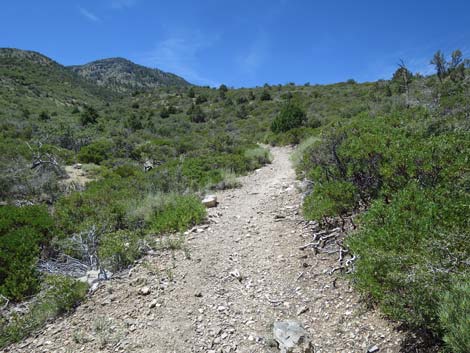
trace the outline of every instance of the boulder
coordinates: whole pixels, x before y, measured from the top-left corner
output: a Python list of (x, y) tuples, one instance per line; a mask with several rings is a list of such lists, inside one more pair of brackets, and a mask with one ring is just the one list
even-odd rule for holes
[(273, 329), (273, 333), (274, 339), (278, 344), (281, 353), (314, 353), (314, 347), (308, 334), (304, 328), (298, 322), (291, 320), (284, 321), (279, 321), (274, 323)]
[(202, 202), (206, 208), (210, 208), (215, 207), (218, 205), (217, 198), (215, 195), (206, 195), (202, 201)]

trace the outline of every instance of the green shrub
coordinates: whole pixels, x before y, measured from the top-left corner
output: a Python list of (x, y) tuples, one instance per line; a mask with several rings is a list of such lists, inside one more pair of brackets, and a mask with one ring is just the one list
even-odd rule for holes
[(77, 306), (86, 296), (88, 289), (87, 284), (66, 276), (56, 275), (50, 275), (45, 278), (44, 285), (46, 288), (45, 292), (42, 298), (44, 305), (47, 301), (51, 306), (55, 315), (59, 315), (68, 312)]
[(441, 326), (444, 332), (443, 339), (447, 346), (450, 352), (457, 353), (463, 353), (470, 352), (470, 276), (468, 275), (465, 277), (459, 278), (448, 291), (443, 294), (439, 305), (439, 317)]
[(264, 89), (260, 95), (260, 101), (270, 101), (272, 99), (271, 95), (267, 89)]
[(39, 258), (40, 250), (48, 245), (51, 239), (53, 230), (53, 222), (45, 207), (37, 206), (28, 206), (20, 208), (11, 206), (4, 206), (0, 208), (0, 293), (9, 298), (15, 300), (21, 300), (26, 296), (34, 293), (37, 291), (39, 284), (38, 274), (36, 270), (36, 264)]
[(96, 123), (99, 117), (99, 115), (96, 109), (90, 106), (85, 106), (83, 111), (80, 116), (80, 121), (83, 126)]
[(163, 208), (156, 211), (154, 221), (151, 226), (151, 230), (157, 233), (171, 232), (176, 231), (182, 231), (193, 225), (200, 223), (206, 217), (206, 211), (200, 200), (193, 196), (174, 195), (171, 199), (167, 199)]
[(244, 152), (244, 156), (248, 159), (249, 167), (248, 165), (248, 170), (252, 170), (257, 169), (267, 164), (271, 163), (272, 157), (269, 150), (265, 148), (261, 147), (257, 147), (255, 148), (249, 149)]
[(353, 184), (349, 182), (335, 181), (314, 185), (313, 191), (305, 198), (303, 208), (304, 216), (308, 219), (313, 219), (318, 221), (322, 221), (328, 217), (341, 216), (345, 215), (356, 207), (358, 202), (357, 190)]
[(130, 201), (141, 198), (143, 191), (138, 188), (140, 183), (138, 177), (130, 178), (120, 178), (114, 174), (103, 179), (89, 183), (86, 190), (82, 192), (76, 192), (59, 199), (56, 205), (54, 214), (58, 227), (64, 235), (76, 233), (87, 229), (92, 225), (112, 231), (129, 228), (131, 225), (126, 222), (126, 211)]
[(319, 142), (320, 138), (316, 135), (312, 135), (303, 140), (299, 146), (294, 151), (291, 156), (291, 160), (298, 174), (305, 174), (304, 172), (306, 168), (305, 161), (306, 155), (308, 150), (311, 149), (314, 144)]
[(117, 271), (130, 265), (142, 255), (142, 236), (136, 231), (121, 230), (113, 233), (106, 233), (100, 240), (100, 245), (98, 253), (102, 264), (107, 268), (109, 268), (114, 271)]
[(320, 135), (303, 148), (303, 157), (298, 159), (297, 171), (312, 181), (314, 187), (312, 193), (305, 198), (303, 206), (305, 217), (318, 220), (344, 215), (365, 207), (365, 211), (359, 219), (359, 230), (348, 238), (347, 243), (351, 251), (357, 258), (352, 278), (357, 288), (379, 305), (383, 312), (393, 319), (403, 322), (410, 328), (423, 329), (438, 337), (445, 331), (449, 340), (463, 340), (460, 330), (443, 321), (438, 311), (442, 293), (450, 292), (452, 283), (458, 278), (468, 278), (468, 259), (470, 255), (470, 246), (468, 241), (470, 190), (468, 159), (470, 148), (468, 132), (452, 128), (449, 121), (439, 118), (440, 129), (430, 129), (436, 118), (432, 118), (427, 110), (422, 108), (399, 109), (386, 116), (378, 116), (362, 113), (350, 118), (347, 122), (335, 123), (322, 127)]
[(46, 111), (42, 111), (39, 115), (39, 119), (43, 121), (47, 121), (51, 119), (51, 117)]
[(100, 164), (110, 156), (113, 145), (112, 141), (104, 140), (96, 141), (91, 144), (86, 146), (81, 149), (77, 156), (79, 161), (83, 163), (91, 163)]
[(206, 115), (202, 108), (198, 105), (194, 105), (194, 104), (188, 109), (187, 114), (189, 116), (191, 121), (195, 123), (202, 123), (206, 121)]
[(236, 174), (228, 170), (222, 170), (221, 174), (222, 176), (222, 181), (213, 186), (213, 189), (219, 190), (223, 190), (237, 188), (241, 186), (241, 184), (238, 180)]
[(62, 276), (48, 276), (44, 282), (44, 289), (38, 296), (36, 301), (32, 304), (27, 312), (23, 314), (14, 314), (9, 322), (0, 320), (0, 348), (12, 343), (17, 342), (40, 329), (46, 322), (65, 312), (72, 310), (80, 301), (84, 300), (88, 289), (87, 284), (76, 281), (68, 277)]
[(135, 165), (127, 164), (123, 164), (114, 168), (113, 172), (120, 176), (120, 177), (125, 178), (131, 177), (137, 175), (141, 170), (141, 168), (139, 168)]
[(287, 132), (292, 129), (300, 127), (304, 122), (306, 118), (305, 112), (297, 105), (290, 101), (289, 100), (282, 108), (278, 115), (273, 121), (271, 125), (271, 130), (275, 133)]
[(415, 328), (426, 328), (435, 333), (441, 332), (437, 313), (440, 294), (448, 289), (453, 277), (467, 269), (465, 262), (470, 253), (470, 245), (468, 241), (468, 222), (466, 213), (461, 211), (470, 200), (468, 196), (449, 193), (443, 190), (425, 190), (415, 182), (398, 192), (391, 203), (376, 200), (362, 218), (359, 232), (348, 239), (348, 245), (358, 257), (354, 280), (359, 289), (371, 295), (381, 306), (385, 313), (395, 319), (403, 321)]

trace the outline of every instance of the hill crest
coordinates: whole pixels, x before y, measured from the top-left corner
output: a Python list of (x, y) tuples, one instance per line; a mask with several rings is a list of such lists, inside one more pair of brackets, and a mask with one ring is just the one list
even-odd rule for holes
[(98, 60), (82, 65), (69, 66), (68, 68), (80, 76), (97, 84), (120, 92), (139, 89), (148, 89), (165, 86), (188, 86), (191, 84), (182, 78), (174, 74), (143, 66), (121, 57), (115, 57)]

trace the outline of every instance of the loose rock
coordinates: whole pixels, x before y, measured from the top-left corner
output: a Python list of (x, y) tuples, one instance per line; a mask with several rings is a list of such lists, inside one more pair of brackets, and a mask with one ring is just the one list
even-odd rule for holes
[(285, 321), (279, 321), (274, 323), (273, 330), (273, 334), (274, 338), (278, 344), (280, 349), (281, 353), (314, 353), (314, 348), (308, 334), (305, 330), (298, 322), (290, 320)]
[(207, 195), (202, 201), (202, 202), (206, 208), (210, 208), (215, 207), (218, 205), (217, 198), (215, 195)]
[(145, 296), (150, 294), (151, 292), (150, 288), (148, 287), (144, 287), (140, 288), (138, 292), (140, 295), (144, 295)]

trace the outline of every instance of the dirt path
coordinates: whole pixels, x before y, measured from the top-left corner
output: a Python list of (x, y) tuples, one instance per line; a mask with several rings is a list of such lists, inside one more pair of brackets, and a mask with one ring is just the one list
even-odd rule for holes
[[(300, 221), (299, 208), (301, 196), (295, 185), (295, 175), (289, 161), (290, 149), (274, 147), (273, 151), (274, 163), (240, 179), (243, 187), (219, 193), (219, 207), (209, 210), (210, 223), (187, 235), (186, 251), (161, 252), (148, 256), (128, 274), (102, 285), (87, 303), (78, 308), (74, 314), (50, 325), (37, 337), (11, 348), (14, 352), (262, 352), (277, 352), (276, 348), (269, 347), (273, 321), (281, 319), (295, 319), (302, 323), (311, 334), (317, 352), (366, 352), (371, 347), (378, 346), (381, 352), (398, 352), (402, 338), (389, 323), (381, 319), (377, 312), (366, 310), (346, 281), (339, 278), (333, 286), (334, 277), (326, 273), (337, 263), (333, 255), (316, 255), (312, 252), (298, 250), (299, 246), (307, 243), (311, 236)], [(137, 292), (144, 286), (150, 287), (151, 293), (143, 296)]]

